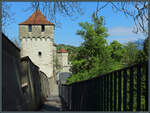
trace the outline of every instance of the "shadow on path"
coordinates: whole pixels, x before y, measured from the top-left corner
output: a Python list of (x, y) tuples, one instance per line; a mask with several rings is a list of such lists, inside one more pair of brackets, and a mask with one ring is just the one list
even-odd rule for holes
[(62, 111), (62, 106), (61, 99), (57, 96), (50, 96), (52, 97), (48, 97), (42, 106), (41, 106), (39, 111)]
[(43, 105), (40, 109), (40, 111), (60, 111), (62, 110), (58, 107), (53, 106), (49, 105)]

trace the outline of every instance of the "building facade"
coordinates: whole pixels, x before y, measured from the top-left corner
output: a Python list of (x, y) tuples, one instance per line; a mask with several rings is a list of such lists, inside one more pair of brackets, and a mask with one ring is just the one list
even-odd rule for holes
[(32, 61), (35, 64), (39, 67), (42, 72), (43, 72), (49, 77), (53, 76), (53, 53), (54, 33), (54, 24), (48, 21), (44, 15), (39, 11), (41, 10), (36, 10), (27, 20), (19, 24), (19, 37), (20, 41), (21, 57), (29, 56), (29, 57)]
[(63, 48), (61, 48), (61, 49), (57, 51), (57, 57), (58, 63), (60, 67), (61, 72), (70, 72), (70, 67), (72, 66), (68, 64), (68, 54), (67, 50), (66, 50)]
[(38, 66), (40, 70), (50, 78), (50, 77), (54, 76), (57, 70), (56, 65), (57, 59), (58, 57), (58, 63), (62, 66), (59, 68), (62, 68), (62, 72), (69, 72), (70, 67), (68, 64), (68, 52), (65, 50), (63, 48), (58, 51), (56, 49), (56, 45), (54, 42), (54, 24), (48, 21), (44, 15), (39, 11), (41, 10), (36, 10), (28, 19), (23, 22), (19, 24), (19, 37), (20, 41), (21, 57), (24, 57), (29, 56), (33, 63)]

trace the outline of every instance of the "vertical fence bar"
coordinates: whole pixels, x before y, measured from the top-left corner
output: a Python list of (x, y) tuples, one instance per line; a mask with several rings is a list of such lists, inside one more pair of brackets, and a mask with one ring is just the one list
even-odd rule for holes
[(122, 86), (121, 81), (121, 71), (119, 71), (118, 74), (118, 111), (121, 111), (121, 91), (122, 89), (121, 84)]
[(74, 95), (75, 91), (74, 93), (74, 88), (72, 84), (71, 86), (72, 90), (71, 95), (71, 104), (72, 102), (71, 107), (71, 111), (75, 110), (74, 109), (74, 97), (75, 99)]
[(96, 85), (97, 89), (96, 94), (97, 98), (96, 111), (100, 111), (101, 110), (100, 105), (101, 107), (100, 99), (101, 101), (101, 93), (100, 95), (101, 91), (100, 93), (101, 88), (100, 83), (100, 78), (97, 78), (96, 81)]
[(100, 101), (100, 105), (99, 108), (100, 106), (100, 111), (102, 111), (102, 80), (103, 79), (99, 78), (99, 84), (98, 84), (100, 88), (99, 90), (100, 92), (100, 100), (97, 101)]
[[(145, 78), (146, 76), (145, 82), (146, 86), (145, 93), (145, 106), (146, 106), (145, 110), (148, 111), (148, 63), (146, 62), (145, 66), (146, 64), (145, 68), (146, 67), (145, 71), (146, 69)], [(149, 82), (150, 82), (150, 81), (149, 80)]]
[(137, 69), (137, 111), (140, 111), (141, 109), (141, 66), (142, 65), (138, 64)]
[(130, 70), (130, 96), (129, 107), (129, 111), (133, 111), (133, 67), (131, 67)]
[(106, 85), (107, 81), (106, 83), (107, 80), (105, 75), (104, 78), (104, 111), (108, 110), (107, 109), (107, 104), (106, 101), (107, 103), (106, 98)]
[(67, 93), (67, 88), (68, 87), (64, 86), (65, 88), (64, 92), (65, 94), (64, 98), (65, 102), (65, 107), (67, 107), (67, 95), (66, 97)]
[(127, 70), (125, 68), (123, 76), (124, 80), (123, 85), (123, 110), (126, 111), (127, 101)]
[(116, 72), (114, 72), (114, 111), (116, 111), (116, 105), (117, 95), (117, 91), (116, 93), (117, 89), (116, 91), (117, 87), (116, 85), (117, 81), (117, 77), (116, 79), (117, 75), (116, 77)]
[(110, 111), (112, 111), (112, 86), (113, 88), (112, 79), (112, 74), (111, 72), (110, 79)]
[(107, 75), (107, 111), (109, 111), (109, 84), (110, 86), (109, 81), (109, 76), (111, 75)]
[(104, 111), (104, 77), (101, 78), (102, 82), (102, 111)]
[(70, 103), (71, 99), (70, 101), (71, 91), (71, 87), (69, 86), (68, 85), (69, 89), (69, 93), (68, 91), (69, 95), (68, 100), (69, 100), (68, 105), (68, 112), (70, 108)]
[(70, 102), (69, 100), (69, 111), (71, 111), (72, 99), (71, 95), (72, 97), (72, 86), (71, 85), (69, 86), (70, 88), (69, 94), (70, 93), (69, 98)]
[(67, 88), (67, 92), (66, 97), (67, 95), (66, 99), (67, 97), (67, 103), (66, 101), (67, 105), (67, 109), (68, 109), (69, 97), (69, 88), (70, 87), (66, 86)]

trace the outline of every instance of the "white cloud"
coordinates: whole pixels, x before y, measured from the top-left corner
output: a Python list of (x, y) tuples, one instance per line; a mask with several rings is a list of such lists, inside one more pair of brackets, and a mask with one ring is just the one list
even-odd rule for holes
[(117, 40), (123, 41), (127, 41), (125, 42), (132, 41), (137, 41), (139, 39), (136, 37), (130, 37), (126, 38), (120, 38)]
[(136, 35), (136, 34), (132, 32), (133, 30), (133, 28), (131, 27), (116, 27), (108, 29), (108, 34), (109, 32), (110, 36), (123, 36)]
[(130, 41), (132, 42), (136, 41), (140, 39), (145, 39), (145, 36), (141, 33), (136, 34), (131, 31), (133, 31), (133, 27), (129, 27), (120, 26), (116, 27), (115, 27), (108, 29), (109, 37), (107, 39), (108, 43), (113, 42), (111, 41), (116, 40), (123, 44), (124, 43), (126, 43)]
[(120, 26), (116, 27), (115, 27), (108, 29), (109, 36), (107, 40), (109, 41), (107, 42), (110, 42), (114, 40), (116, 40), (120, 42), (121, 43), (125, 43), (129, 41), (137, 41), (139, 39), (145, 39), (145, 36), (141, 33), (136, 34), (131, 31), (133, 31), (133, 27), (129, 27)]

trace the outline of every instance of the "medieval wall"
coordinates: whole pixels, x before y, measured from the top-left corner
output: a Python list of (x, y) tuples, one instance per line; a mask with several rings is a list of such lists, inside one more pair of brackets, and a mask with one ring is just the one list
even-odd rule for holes
[(23, 94), (21, 86), (21, 82), (20, 73), (21, 75), (20, 66), (20, 56), (19, 54), (20, 50), (8, 39), (7, 38), (3, 33), (2, 35), (2, 110), (4, 111), (8, 110), (6, 111), (24, 110), (26, 103), (24, 101)]
[(44, 100), (48, 97), (50, 96), (50, 86), (49, 79), (44, 73), (40, 71), (40, 75), (41, 85), (41, 91), (42, 99)]
[[(50, 95), (46, 92), (49, 91), (50, 91), (48, 87), (49, 87), (49, 82), (47, 76), (46, 79), (44, 74), (39, 73), (39, 68), (28, 58), (30, 57), (25, 57), (20, 60), (20, 49), (15, 46), (3, 33), (2, 36), (2, 110), (5, 111), (26, 111), (31, 110), (29, 111), (37, 110), (40, 105), (41, 103), (42, 105), (42, 99)], [(47, 95), (42, 95), (45, 94)]]
[(59, 94), (58, 84), (57, 83), (55, 77), (50, 77), (49, 79), (50, 91), (50, 95), (53, 96), (58, 96)]

